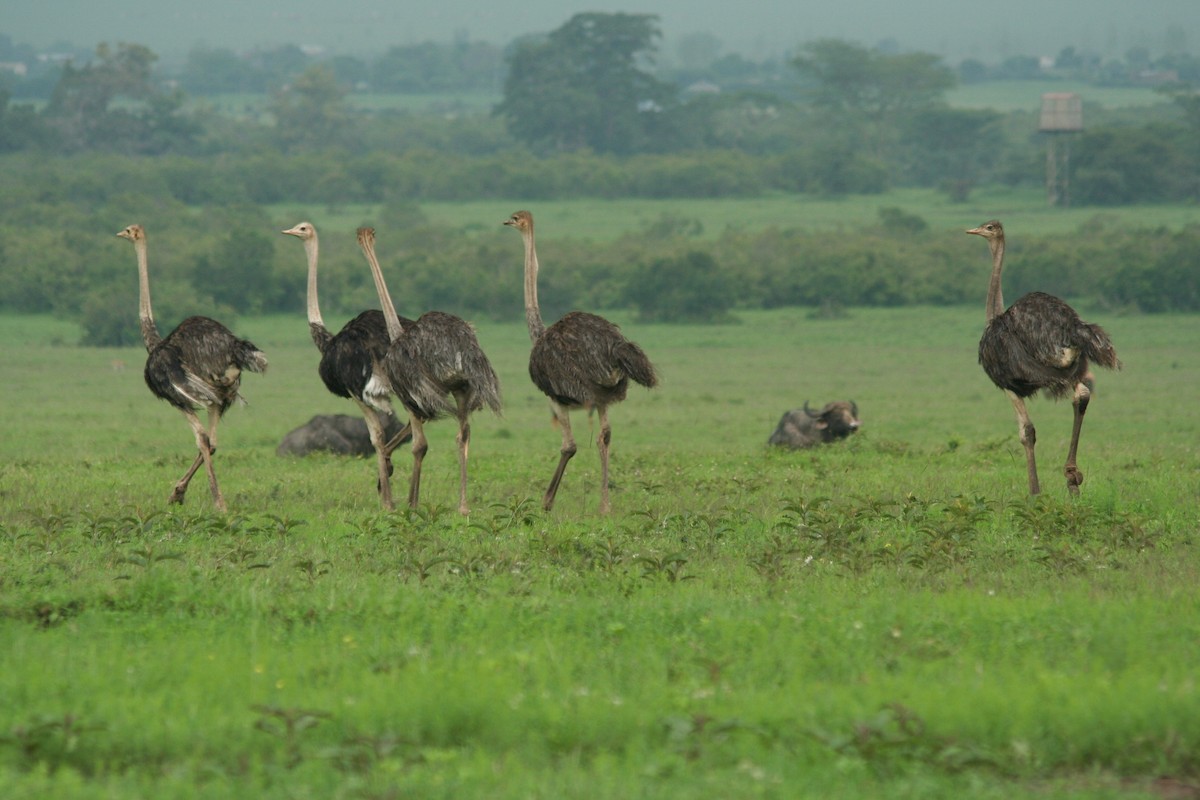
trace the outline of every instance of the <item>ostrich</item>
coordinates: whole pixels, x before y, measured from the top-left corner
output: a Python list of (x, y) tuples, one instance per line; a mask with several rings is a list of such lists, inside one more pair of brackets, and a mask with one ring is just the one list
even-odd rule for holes
[(459, 317), (436, 311), (427, 312), (414, 322), (399, 318), (389, 295), (374, 248), (375, 233), (373, 228), (359, 228), (358, 241), (370, 266), (383, 310), (390, 344), (382, 366), (392, 390), (410, 414), (414, 463), (409, 490), (409, 507), (416, 508), (418, 504), (422, 463), (428, 447), (423, 425), (449, 413), (458, 420), (457, 448), (460, 471), (459, 510), (462, 515), (470, 514), (466, 496), (468, 454), (470, 434), (469, 415), (487, 405), (495, 414), (502, 410), (498, 377), (479, 345), (472, 327)]
[[(146, 236), (142, 226), (134, 223), (116, 235), (133, 242), (136, 251), (139, 279), (139, 311), (141, 331), (149, 355), (144, 372), (145, 381), (152, 392), (182, 412), (194, 432), (198, 454), (192, 465), (176, 484), (168, 503), (182, 503), (190, 480), (202, 463), (205, 467), (216, 509), (225, 512), (226, 505), (219, 488), (212, 463), (217, 443), (216, 431), (221, 416), (237, 400), (242, 400), (239, 392), (242, 370), (264, 373), (268, 365), (265, 354), (249, 341), (238, 338), (219, 322), (203, 316), (188, 317), (164, 338), (160, 336), (151, 311), (147, 263)], [(208, 425), (207, 430), (195, 413), (198, 408), (207, 409)]]
[[(281, 233), (298, 237), (303, 243), (308, 259), (307, 310), (310, 331), (314, 342), (321, 354), (318, 372), (327, 389), (336, 396), (352, 399), (361, 409), (376, 453), (378, 469), (377, 487), (382, 505), (389, 510), (393, 508), (389, 477), (392, 473), (391, 452), (409, 435), (408, 425), (389, 441), (385, 437), (385, 418), (391, 416), (390, 389), (380, 367), (390, 343), (384, 314), (378, 310), (366, 310), (351, 320), (335, 335), (326, 328), (319, 309), (317, 282), (319, 243), (317, 231), (311, 222), (302, 222)], [(402, 324), (410, 325), (412, 321), (401, 319)]]
[(607, 407), (624, 399), (631, 379), (648, 388), (657, 386), (655, 368), (640, 347), (623, 336), (617, 326), (602, 317), (587, 312), (571, 311), (548, 328), (543, 323), (537, 299), (538, 262), (535, 248), (533, 216), (529, 211), (518, 211), (502, 223), (520, 231), (525, 245), (524, 290), (527, 323), (532, 344), (528, 371), (534, 383), (549, 398), (552, 411), (562, 435), (560, 459), (543, 499), (543, 508), (548, 511), (552, 508), (558, 488), (568, 463), (577, 449), (570, 427), (569, 410), (576, 408), (594, 409), (599, 416), (600, 432), (597, 441), (601, 467), (601, 513), (609, 513), (609, 454), (611, 431)]
[(1076, 464), (1078, 440), (1093, 386), (1089, 361), (1109, 369), (1120, 369), (1120, 363), (1107, 333), (1098, 325), (1083, 322), (1071, 307), (1057, 297), (1039, 292), (1027, 293), (1005, 311), (1001, 291), (1001, 275), (1005, 245), (1004, 229), (999, 221), (993, 220), (965, 232), (986, 238), (992, 255), (993, 266), (986, 303), (987, 324), (979, 344), (979, 362), (991, 380), (1007, 394), (1017, 415), (1019, 438), (1025, 449), (1030, 493), (1035, 496), (1040, 491), (1034, 453), (1036, 433), (1025, 406), (1025, 400), (1040, 389), (1053, 399), (1073, 395), (1074, 425), (1064, 472), (1070, 494), (1077, 495), (1084, 476)]

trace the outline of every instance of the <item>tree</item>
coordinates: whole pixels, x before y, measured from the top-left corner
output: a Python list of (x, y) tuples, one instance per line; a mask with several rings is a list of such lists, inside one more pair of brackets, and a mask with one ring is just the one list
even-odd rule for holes
[(277, 137), (285, 150), (326, 147), (345, 143), (352, 125), (350, 115), (345, 100), (346, 90), (339, 85), (333, 71), (326, 65), (316, 65), (307, 69), (293, 81), (273, 93), (270, 109), (276, 121)]
[(826, 39), (811, 43), (804, 48), (806, 55), (797, 56), (792, 63), (801, 73), (814, 81), (812, 104), (846, 126), (858, 125), (865, 129), (867, 143), (876, 157), (883, 158), (890, 148), (890, 140), (898, 124), (914, 113), (943, 105), (943, 94), (957, 83), (954, 71), (939, 62), (941, 57), (926, 53), (887, 54), (845, 41)]
[[(153, 67), (158, 57), (145, 46), (122, 43), (114, 50), (105, 43), (96, 47), (97, 62), (79, 68), (67, 63), (42, 116), (57, 136), (57, 146), (70, 151), (91, 149), (133, 154), (155, 154), (188, 148), (199, 133), (199, 127), (182, 112), (184, 97), (181, 91), (163, 92), (153, 82)], [(125, 103), (114, 104), (118, 97)]]
[(181, 83), (187, 91), (198, 94), (209, 94), (243, 92), (248, 93), (266, 91), (268, 80), (262, 69), (256, 67), (227, 48), (213, 49), (198, 47), (189, 51), (180, 75)]
[(920, 185), (937, 185), (945, 190), (953, 203), (967, 202), (972, 188), (987, 175), (984, 169), (997, 160), (993, 154), (1001, 149), (1003, 138), (997, 124), (1002, 115), (990, 109), (933, 108), (913, 114), (907, 124), (905, 141), (913, 155), (907, 160), (914, 177)]
[(45, 134), (44, 128), (36, 114), (32, 104), (10, 105), (11, 94), (6, 90), (0, 88), (0, 153), (19, 151), (31, 147), (37, 143), (44, 140)]
[(1197, 152), (1191, 132), (1183, 126), (1156, 125), (1137, 127), (1105, 127), (1086, 130), (1073, 150), (1074, 178), (1072, 186), (1074, 197), (1082, 204), (1110, 205), (1195, 199), (1200, 189), (1195, 177), (1198, 173)]
[(627, 299), (639, 310), (640, 320), (648, 322), (677, 322), (700, 323), (727, 322), (731, 320), (729, 311), (732, 306), (733, 281), (719, 266), (711, 254), (701, 251), (691, 251), (683, 255), (659, 259), (636, 270), (626, 288)]
[(566, 151), (588, 148), (601, 152), (626, 154), (646, 149), (676, 104), (675, 88), (659, 81), (642, 68), (651, 63), (660, 34), (656, 15), (583, 13), (576, 15), (546, 37), (520, 42), (508, 58), (509, 70), (504, 87), (504, 98), (494, 112), (505, 120), (511, 135), (537, 149)]
[(192, 269), (191, 282), (198, 292), (208, 292), (217, 303), (231, 308), (240, 313), (259, 313), (265, 310), (275, 310), (278, 306), (274, 298), (286, 289), (280, 288), (287, 284), (276, 280), (274, 264), (274, 240), (255, 230), (236, 227), (216, 248), (212, 255), (202, 255), (197, 258)]
[(58, 83), (44, 112), (45, 117), (58, 132), (64, 145), (70, 149), (83, 149), (95, 147), (118, 149), (119, 142), (112, 142), (106, 134), (112, 135), (113, 121), (110, 105), (119, 95), (135, 100), (144, 100), (156, 93), (150, 77), (157, 56), (142, 45), (120, 44), (114, 52), (105, 42), (97, 46), (95, 63), (79, 68), (69, 62), (64, 66)]
[(820, 108), (856, 113), (881, 122), (911, 111), (925, 109), (940, 103), (945, 92), (957, 84), (953, 71), (940, 63), (940, 57), (929, 53), (910, 53), (889, 55), (841, 40), (824, 39), (810, 44), (804, 48), (808, 55), (795, 58), (792, 63), (803, 74), (816, 81), (812, 102)]

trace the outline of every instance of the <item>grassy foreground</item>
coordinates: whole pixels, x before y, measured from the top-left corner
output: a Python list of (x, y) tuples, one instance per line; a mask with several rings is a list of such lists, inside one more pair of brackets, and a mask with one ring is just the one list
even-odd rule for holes
[[(452, 425), (433, 424), (419, 511), (381, 513), (369, 460), (275, 457), (278, 439), (316, 413), (353, 413), (353, 405), (327, 395), (315, 374), (316, 356), (302, 318), (247, 320), (237, 328), (269, 353), (271, 372), (244, 380), (250, 405), (226, 415), (216, 462), (231, 514), (214, 515), (203, 480), (196, 480), (183, 507), (164, 508), (171, 485), (192, 459), (188, 426), (143, 386), (139, 351), (75, 349), (73, 327), (40, 318), (0, 317), (0, 402), (5, 420), (0, 455), (0, 797), (1089, 797), (1195, 797), (1200, 780), (1200, 601), (1195, 543), (1200, 506), (1199, 316), (1086, 317), (1109, 328), (1126, 369), (1101, 375), (1081, 443), (1082, 498), (1070, 502), (1061, 478), (1071, 407), (1033, 401), (1044, 496), (1029, 501), (1011, 407), (974, 364), (983, 309), (852, 310), (844, 319), (812, 319), (804, 309), (744, 314), (738, 326), (624, 326), (661, 368), (661, 389), (633, 392), (614, 412), (614, 514), (596, 515), (598, 466), (587, 417), (576, 416), (579, 450), (549, 515), (537, 503), (557, 459), (558, 435), (524, 372), (528, 341), (522, 326), (481, 324), (478, 333), (504, 384), (505, 416), (474, 419), (470, 519), (453, 512), (457, 478)], [(854, 398), (866, 426), (854, 439), (813, 452), (770, 452), (763, 443), (786, 408)], [(410, 463), (398, 452), (395, 486), (402, 497)]]

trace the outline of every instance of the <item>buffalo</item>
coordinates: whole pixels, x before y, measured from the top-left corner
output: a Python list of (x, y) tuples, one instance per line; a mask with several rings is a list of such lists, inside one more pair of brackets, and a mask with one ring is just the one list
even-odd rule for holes
[[(314, 452), (323, 451), (341, 455), (369, 456), (375, 453), (365, 421), (360, 416), (339, 415), (317, 415), (304, 425), (289, 432), (277, 448), (277, 455), (284, 456), (290, 455), (301, 456)], [(385, 437), (392, 438), (404, 428), (393, 414), (384, 418)]]
[(791, 410), (784, 414), (767, 442), (771, 445), (778, 445), (796, 449), (807, 448), (845, 438), (856, 431), (861, 426), (855, 402), (830, 402), (819, 411), (810, 410), (807, 400), (802, 409)]

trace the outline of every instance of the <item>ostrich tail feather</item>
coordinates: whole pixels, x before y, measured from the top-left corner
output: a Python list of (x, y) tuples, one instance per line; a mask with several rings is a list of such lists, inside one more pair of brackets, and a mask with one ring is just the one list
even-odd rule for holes
[(1087, 334), (1085, 344), (1086, 354), (1090, 362), (1109, 369), (1121, 369), (1121, 364), (1111, 340), (1106, 332), (1101, 326), (1094, 324), (1086, 324)]

